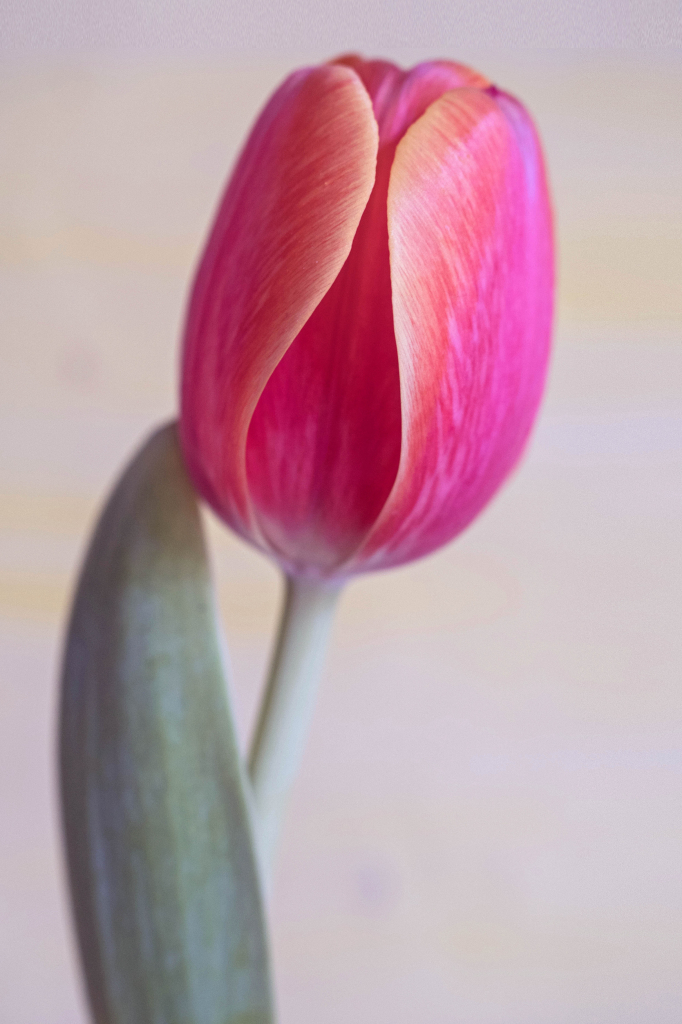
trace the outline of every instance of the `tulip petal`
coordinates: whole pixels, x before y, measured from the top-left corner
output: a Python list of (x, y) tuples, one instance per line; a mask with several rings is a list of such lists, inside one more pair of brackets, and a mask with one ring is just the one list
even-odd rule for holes
[(401, 380), (402, 440), (400, 464), (393, 489), (375, 526), (347, 568), (350, 573), (395, 565), (427, 553), (459, 533), (484, 506), (522, 453), (540, 398), (545, 377), (552, 317), (553, 271), (551, 212), (539, 143), (530, 118), (516, 101), (493, 89), (458, 89), (444, 95), (407, 131), (397, 148), (388, 193), (388, 219), (395, 329)]
[(271, 375), (254, 412), (247, 440), (247, 473), (251, 498), (261, 536), (288, 572), (315, 577), (330, 575), (357, 547), (376, 520), (393, 485), (399, 463), (401, 436), (399, 371), (392, 312), (386, 205), (392, 153), (379, 153), (375, 185), (357, 231), (349, 257), (334, 282)]
[(246, 471), (246, 438), (252, 414), (270, 374), (331, 285), (345, 261), (374, 183), (377, 148), (377, 128), (368, 96), (356, 74), (346, 67), (326, 66), (295, 72), (274, 94), (255, 125), (222, 200), (212, 232), (196, 277), (188, 313), (184, 346), (181, 429), (183, 449), (193, 480), (205, 498), (234, 529), (253, 540), (259, 539), (249, 499)]
[(381, 60), (365, 60), (351, 53), (337, 59), (335, 63), (351, 68), (357, 73), (371, 97), (380, 135), (380, 145), (399, 141), (407, 129), (425, 112), (428, 107), (446, 92), (463, 87), (485, 88), (491, 84), (479, 73), (463, 65), (448, 61), (426, 61), (407, 71), (389, 62)]
[(469, 83), (488, 83), (473, 71), (447, 62), (425, 63), (407, 72), (388, 62), (346, 57), (339, 62), (355, 70), (370, 95), (379, 129), (379, 151), (375, 183), (349, 255), (339, 275), (272, 374), (254, 411), (247, 442), (247, 470), (249, 487), (261, 535), (290, 573), (314, 575), (334, 574), (368, 534), (383, 507), (396, 478), (401, 448), (400, 384), (392, 305), (387, 213), (389, 181), (397, 143), (412, 123), (445, 91)]

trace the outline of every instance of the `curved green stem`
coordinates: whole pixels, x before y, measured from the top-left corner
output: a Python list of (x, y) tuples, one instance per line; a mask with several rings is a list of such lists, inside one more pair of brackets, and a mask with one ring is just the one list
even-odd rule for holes
[(249, 768), (252, 784), (262, 863), (267, 876), (270, 872), (287, 797), (299, 766), (309, 727), (334, 614), (342, 584), (331, 584), (288, 578), (285, 600), (280, 627), (257, 725), (249, 756)]

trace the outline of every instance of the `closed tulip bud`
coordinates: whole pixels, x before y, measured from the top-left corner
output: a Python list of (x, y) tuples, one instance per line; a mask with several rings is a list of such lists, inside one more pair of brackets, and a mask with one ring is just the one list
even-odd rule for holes
[[(546, 372), (553, 306), (552, 218), (541, 150), (532, 122), (520, 103), (468, 68), (444, 61), (426, 62), (405, 73), (390, 63), (346, 57), (292, 74), (270, 99), (251, 132), (219, 207), (191, 294), (184, 337), (179, 438), (174, 427), (158, 432), (124, 474), (97, 527), (75, 600), (64, 661), (60, 754), (64, 819), (73, 902), (93, 1015), (98, 1021), (271, 1022), (272, 1014), (263, 902), (288, 794), (304, 747), (336, 604), (345, 579), (363, 571), (395, 566), (430, 552), (458, 534), (482, 509), (517, 462), (537, 412)], [(287, 577), (283, 614), (245, 771), (232, 730), (195, 491), (238, 533), (279, 562)]]
[(201, 495), (235, 531), (277, 560), (289, 576), (334, 582), (363, 571), (398, 565), (434, 550), (464, 529), (491, 498), (519, 458), (531, 429), (545, 380), (553, 307), (553, 252), (551, 208), (540, 146), (532, 121), (520, 103), (465, 66), (443, 61), (425, 62), (406, 72), (389, 63), (344, 57), (333, 63), (295, 72), (277, 90), (257, 120), (225, 192), (193, 286), (184, 341), (180, 436), (190, 474)]

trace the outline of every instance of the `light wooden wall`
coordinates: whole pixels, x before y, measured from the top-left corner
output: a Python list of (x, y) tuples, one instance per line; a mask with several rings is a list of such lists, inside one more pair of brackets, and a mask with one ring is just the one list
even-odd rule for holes
[[(556, 199), (560, 262), (559, 310), (550, 388), (533, 443), (522, 468), (478, 522), (450, 548), (412, 567), (352, 583), (343, 601), (314, 727), (286, 825), (271, 915), (282, 1024), (502, 1024), (678, 1024), (682, 1008), (681, 755), (680, 614), (682, 567), (682, 79), (676, 54), (535, 51), (532, 55), (478, 54), (480, 68), (524, 99), (541, 124)], [(189, 279), (224, 178), (255, 111), (292, 62), (116, 56), (37, 59), (5, 65), (0, 81), (0, 1009), (6, 1024), (82, 1024), (85, 1020), (64, 894), (54, 782), (54, 721), (60, 640), (74, 576), (97, 509), (121, 465), (152, 425), (174, 415), (178, 342)], [(233, 669), (233, 695), (243, 738), (248, 734), (279, 600), (279, 580), (270, 565), (212, 522), (210, 532)], [(472, 46), (450, 56), (474, 61)]]

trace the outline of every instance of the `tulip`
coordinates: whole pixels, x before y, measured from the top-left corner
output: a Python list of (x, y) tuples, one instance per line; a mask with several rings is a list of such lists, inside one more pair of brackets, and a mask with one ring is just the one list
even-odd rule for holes
[[(531, 119), (520, 103), (465, 66), (445, 61), (425, 62), (406, 72), (389, 63), (347, 56), (323, 66), (298, 70), (273, 94), (251, 132), (221, 202), (194, 284), (187, 315), (182, 372), (180, 435), (187, 467), (199, 493), (229, 526), (279, 562), (290, 582), (283, 625), (251, 759), (256, 802), (266, 820), (291, 781), (312, 699), (335, 591), (352, 574), (404, 564), (441, 546), (463, 530), (491, 498), (523, 452), (538, 406), (546, 374), (553, 305), (552, 215), (540, 144)], [(282, 734), (299, 737), (281, 746)]]
[(257, 120), (223, 197), (195, 281), (188, 312), (183, 356), (181, 439), (189, 471), (199, 491), (216, 513), (244, 538), (274, 557), (290, 576), (332, 580), (400, 564), (430, 552), (459, 534), (486, 504), (517, 461), (527, 439), (543, 390), (551, 329), (553, 284), (551, 208), (539, 142), (531, 119), (520, 103), (465, 66), (443, 61), (425, 62), (406, 72), (389, 63), (350, 57), (293, 73), (275, 93)]
[[(344, 581), (361, 572), (395, 566), (426, 554), (458, 535), (485, 505), (522, 454), (542, 393), (550, 338), (553, 292), (552, 215), (540, 146), (531, 120), (520, 103), (465, 66), (437, 60), (405, 72), (390, 63), (349, 57), (292, 74), (272, 97), (256, 122), (224, 194), (192, 289), (185, 330), (179, 431), (169, 424), (148, 442), (119, 482), (97, 526), (78, 588), (66, 644), (61, 719), (62, 797), (72, 895), (91, 1005), (97, 1021), (271, 1021), (272, 1013), (262, 896), (287, 795), (300, 760), (336, 603)], [(288, 579), (284, 612), (249, 758), (250, 785), (238, 751), (229, 711), (195, 491), (239, 534), (278, 561)]]

